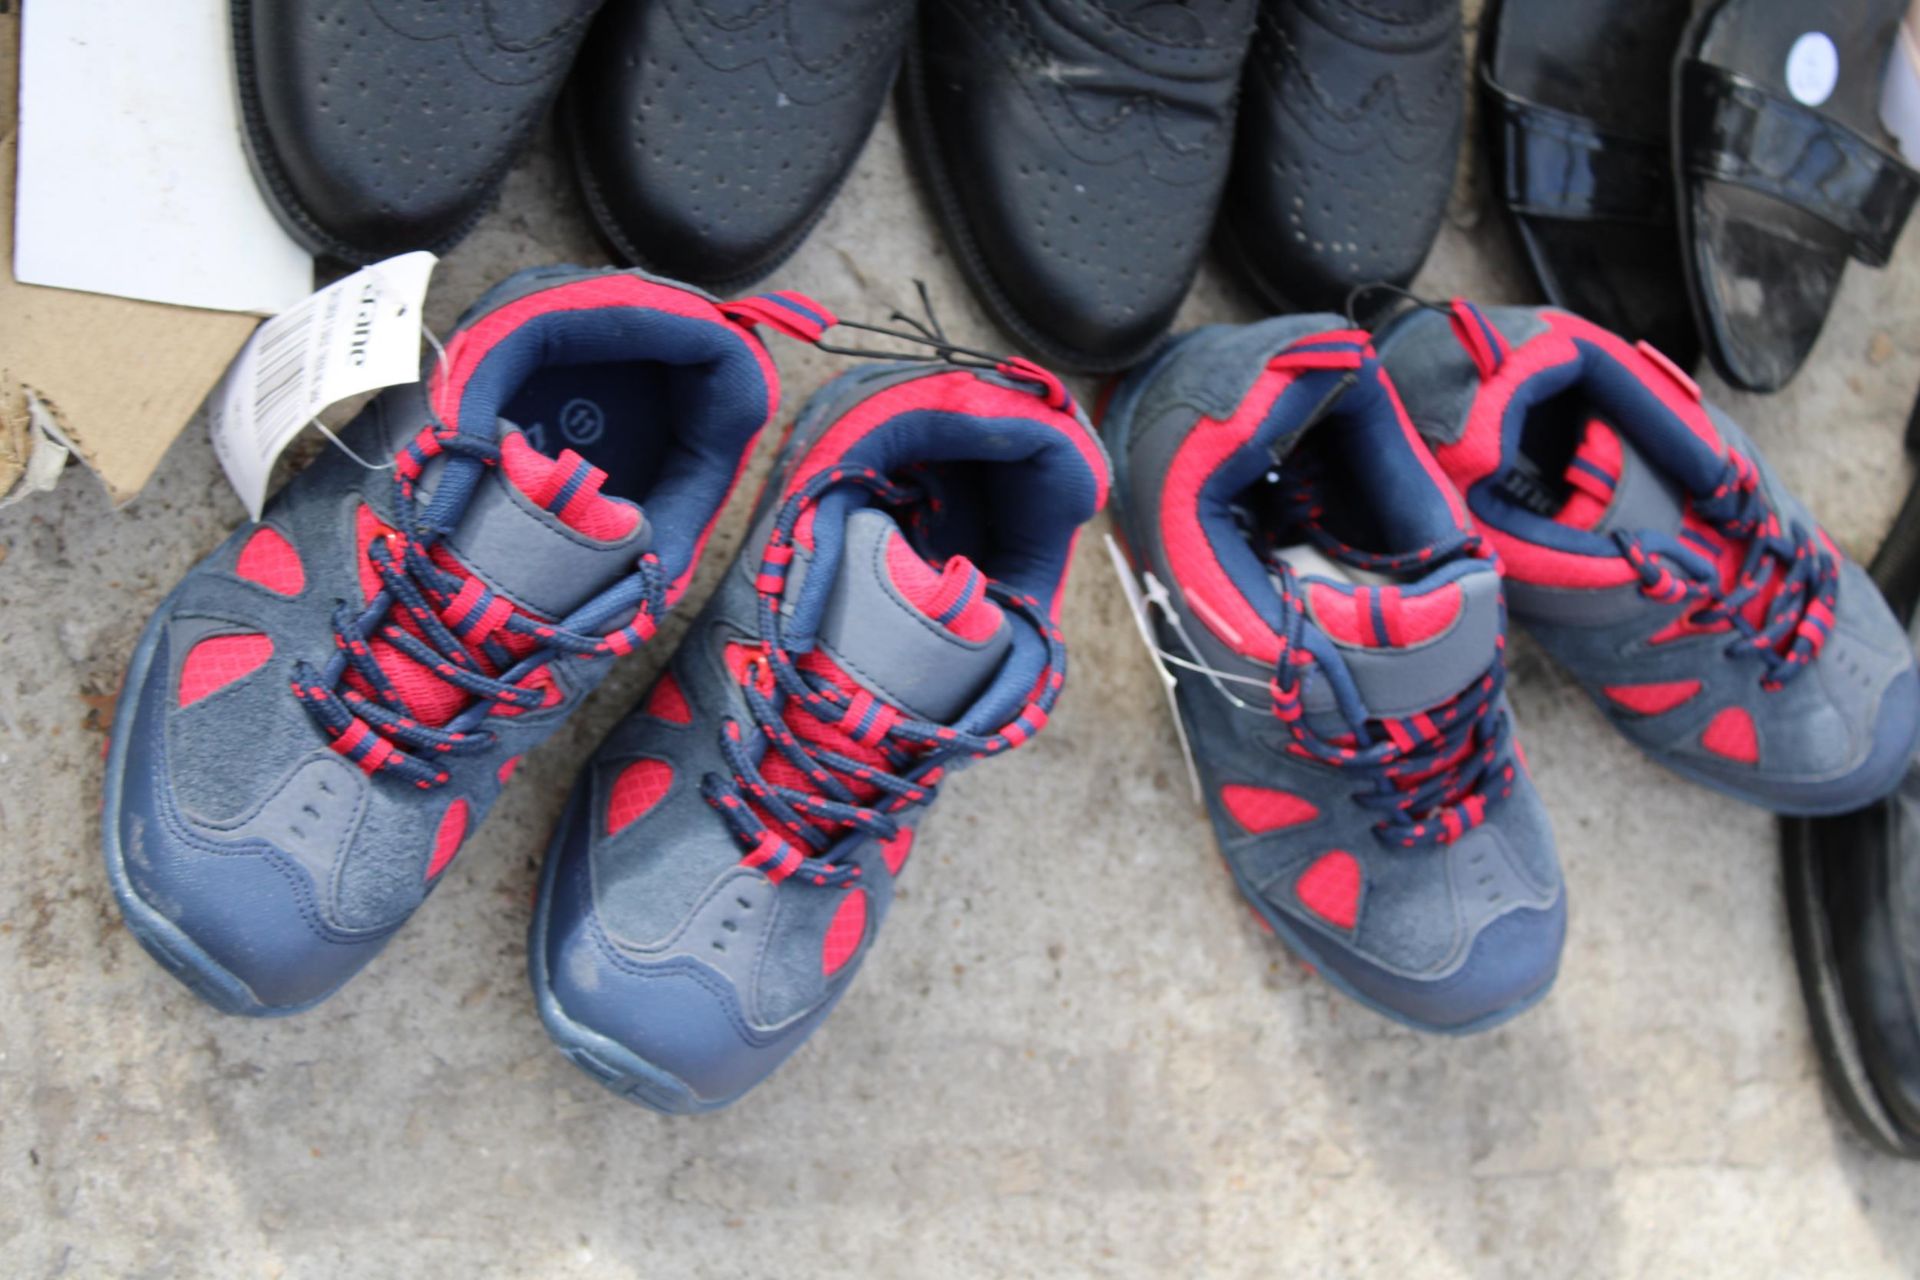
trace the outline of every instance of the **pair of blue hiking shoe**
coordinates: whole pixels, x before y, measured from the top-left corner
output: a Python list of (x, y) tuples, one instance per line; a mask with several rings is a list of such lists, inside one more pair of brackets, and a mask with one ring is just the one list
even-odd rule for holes
[(1299, 316), (1188, 333), (1118, 386), (1101, 425), (1115, 463), (1116, 509), (1143, 600), (1153, 602), (1152, 639), (1177, 682), (1175, 701), (1219, 843), (1238, 885), (1265, 923), (1345, 993), (1420, 1029), (1463, 1032), (1496, 1025), (1543, 997), (1558, 970), (1567, 903), (1548, 818), (1528, 776), (1505, 693), (1504, 640), (1509, 610), (1635, 745), (1683, 776), (1784, 814), (1857, 810), (1896, 787), (1920, 736), (1920, 686), (1906, 634), (1865, 572), (1842, 554), (1741, 433), (1672, 362), (1563, 311), (1456, 304), (1407, 308), (1373, 337), (1332, 316)]
[[(106, 772), (103, 825), (106, 866), (129, 926), (152, 956), (215, 1007), (242, 1015), (288, 1014), (322, 1001), (365, 965), (432, 891), (528, 751), (575, 710), (618, 658), (644, 645), (687, 587), (712, 527), (777, 404), (777, 377), (757, 330), (817, 340), (834, 318), (798, 294), (726, 302), (638, 273), (564, 268), (522, 273), (487, 295), (459, 324), (430, 379), (379, 396), (342, 437), (359, 458), (393, 463), (377, 471), (330, 450), (184, 578), (142, 632), (120, 700)], [(1062, 689), (1066, 658), (1055, 620), (1075, 534), (1105, 501), (1109, 471), (1098, 440), (1056, 379), (1020, 360), (978, 368), (941, 362), (872, 364), (826, 385), (794, 423), (756, 508), (746, 545), (650, 690), (583, 767), (546, 857), (530, 935), (529, 972), (543, 1020), (566, 1055), (619, 1093), (667, 1112), (723, 1106), (772, 1072), (829, 1012), (867, 956), (941, 778), (1037, 733)]]

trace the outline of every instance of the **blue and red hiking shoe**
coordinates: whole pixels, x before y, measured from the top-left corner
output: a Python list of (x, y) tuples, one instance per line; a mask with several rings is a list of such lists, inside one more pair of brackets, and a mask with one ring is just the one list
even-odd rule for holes
[(1844, 556), (1732, 421), (1704, 400), (1693, 380), (1644, 342), (1634, 346), (1583, 319), (1554, 309), (1478, 308), (1459, 302), (1411, 310), (1388, 330), (1380, 350), (1420, 429), (1501, 559), (1512, 613), (1566, 667), (1621, 732), (1655, 759), (1686, 777), (1780, 813), (1812, 815), (1858, 810), (1896, 787), (1920, 736), (1920, 682), (1905, 632), (1866, 573)]
[(886, 917), (918, 826), (948, 773), (1019, 745), (1042, 727), (1064, 683), (1065, 653), (1055, 618), (1077, 528), (1103, 505), (1109, 477), (1096, 439), (1053, 378), (1016, 361), (993, 373), (939, 364), (881, 365), (830, 382), (806, 407), (776, 463), (743, 550), (656, 684), (585, 767), (547, 854), (530, 940), (529, 973), (547, 1030), (571, 1060), (621, 1095), (666, 1113), (691, 1113), (724, 1107), (771, 1074), (825, 1018), (853, 980)]
[(1545, 995), (1555, 977), (1565, 930), (1565, 898), (1549, 823), (1516, 749), (1505, 687), (1503, 598), (1494, 559), (1412, 428), (1365, 335), (1324, 314), (1198, 330), (1120, 385), (1102, 426), (1115, 462), (1119, 520), (1154, 616), (1155, 643), (1175, 669), (1177, 709), (1221, 849), (1237, 884), (1263, 920), (1337, 987), (1370, 1007), (1420, 1029), (1462, 1033), (1500, 1023)]
[(426, 897), (507, 782), (517, 760), (570, 714), (618, 657), (644, 644), (685, 587), (714, 521), (777, 400), (775, 371), (757, 337), (702, 295), (634, 273), (555, 268), (520, 273), (494, 290), (462, 320), (429, 380), (380, 395), (342, 437), (360, 458), (393, 464), (376, 471), (331, 448), (183, 579), (142, 631), (120, 699), (105, 780), (103, 835), (107, 867), (129, 928), (160, 963), (220, 1010), (256, 1015), (294, 1012), (322, 1000), (365, 965)]

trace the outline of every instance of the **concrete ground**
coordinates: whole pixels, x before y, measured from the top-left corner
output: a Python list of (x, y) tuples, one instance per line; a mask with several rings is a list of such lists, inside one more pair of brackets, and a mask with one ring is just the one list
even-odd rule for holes
[[(1065, 616), (1074, 665), (1060, 713), (1035, 744), (958, 779), (926, 832), (887, 937), (841, 1010), (772, 1082), (721, 1116), (667, 1121), (614, 1099), (550, 1049), (523, 978), (523, 941), (539, 853), (575, 769), (671, 649), (677, 624), (533, 757), (433, 901), (364, 976), (314, 1013), (265, 1024), (214, 1015), (149, 961), (120, 922), (100, 864), (95, 825), (111, 696), (142, 620), (180, 574), (243, 517), (196, 422), (138, 502), (116, 513), (84, 474), (0, 518), (0, 1273), (10, 1276), (1305, 1276), (1891, 1276), (1920, 1274), (1920, 1174), (1854, 1142), (1824, 1097), (1790, 960), (1771, 818), (1661, 773), (1611, 733), (1566, 677), (1523, 640), (1513, 648), (1515, 695), (1534, 771), (1555, 819), (1574, 908), (1557, 991), (1511, 1026), (1467, 1041), (1422, 1037), (1344, 1002), (1257, 929), (1231, 889), (1185, 783), (1166, 709), (1097, 542), (1081, 556)], [(1910, 480), (1898, 435), (1920, 375), (1920, 234), (1887, 271), (1854, 269), (1813, 361), (1786, 392), (1757, 399), (1710, 384), (1852, 554), (1870, 555)], [(887, 119), (828, 218), (772, 285), (808, 290), (849, 316), (881, 319), (925, 278), (957, 338), (1003, 344), (959, 281)], [(442, 327), (492, 280), (527, 264), (601, 260), (549, 139), (513, 173), (500, 207), (439, 269), (430, 310)], [(1421, 291), (1523, 301), (1531, 294), (1471, 158)], [(1256, 315), (1209, 264), (1182, 325)], [(775, 341), (792, 407), (838, 367), (831, 358)], [(736, 504), (702, 576), (709, 585), (737, 545), (744, 509)]]

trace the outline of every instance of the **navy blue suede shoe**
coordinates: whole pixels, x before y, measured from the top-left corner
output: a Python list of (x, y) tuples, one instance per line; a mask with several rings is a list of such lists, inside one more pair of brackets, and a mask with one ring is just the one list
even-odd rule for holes
[(1043, 726), (1065, 680), (1065, 650), (1055, 622), (1077, 529), (1105, 502), (1108, 466), (1091, 431), (1053, 377), (1014, 361), (993, 372), (936, 364), (882, 365), (841, 377), (814, 396), (778, 459), (744, 549), (652, 690), (602, 744), (582, 773), (547, 855), (529, 948), (530, 977), (547, 1030), (571, 1060), (624, 1097), (667, 1113), (705, 1112), (728, 1104), (769, 1076), (829, 1014), (867, 958), (889, 911), (918, 826), (952, 771), (1019, 745)]
[(294, 1012), (324, 999), (369, 961), (430, 893), (507, 782), (521, 753), (548, 736), (602, 678), (611, 660), (643, 644), (688, 582), (708, 533), (777, 397), (774, 370), (756, 336), (702, 295), (634, 273), (555, 268), (520, 273), (493, 291), (459, 324), (430, 379), (379, 396), (342, 437), (359, 457), (393, 464), (374, 471), (331, 449), (186, 576), (145, 626), (124, 681), (106, 773), (103, 830), (106, 865), (129, 928), (161, 964), (222, 1011), (256, 1015)]
[(1565, 930), (1565, 897), (1548, 820), (1516, 749), (1503, 660), (1505, 616), (1495, 559), (1408, 420), (1366, 337), (1327, 314), (1189, 333), (1119, 387), (1102, 427), (1115, 461), (1119, 520), (1148, 600), (1157, 601), (1156, 644), (1177, 668), (1177, 707), (1222, 854), (1257, 915), (1337, 987), (1372, 1008), (1420, 1029), (1459, 1033), (1496, 1025), (1542, 998), (1555, 978)]
[(1480, 308), (1458, 303), (1410, 310), (1382, 338), (1381, 352), (1420, 429), (1501, 559), (1513, 615), (1577, 680), (1618, 729), (1650, 756), (1684, 776), (1779, 813), (1815, 815), (1857, 810), (1895, 789), (1920, 736), (1920, 685), (1906, 633), (1865, 571), (1841, 552), (1735, 423), (1709, 403), (1689, 376), (1647, 343), (1631, 344), (1586, 320), (1556, 309)]

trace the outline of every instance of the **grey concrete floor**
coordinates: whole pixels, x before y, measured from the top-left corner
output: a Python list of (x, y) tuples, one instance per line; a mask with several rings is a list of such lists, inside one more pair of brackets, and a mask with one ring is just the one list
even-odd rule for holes
[[(1259, 932), (1229, 885), (1185, 784), (1164, 704), (1097, 543), (1083, 548), (1065, 614), (1073, 671), (1059, 715), (1036, 743), (957, 779), (927, 830), (886, 937), (840, 1011), (773, 1081), (724, 1115), (668, 1121), (615, 1100), (549, 1048), (523, 979), (523, 941), (539, 853), (576, 767), (663, 661), (679, 626), (614, 676), (579, 717), (533, 757), (433, 901), (359, 980), (314, 1013), (263, 1024), (214, 1015), (150, 962), (120, 923), (99, 862), (95, 825), (110, 699), (141, 622), (179, 575), (243, 517), (196, 423), (136, 504), (116, 513), (84, 474), (0, 519), (0, 1276), (1362, 1276), (1884, 1276), (1920, 1274), (1920, 1170), (1873, 1156), (1849, 1137), (1824, 1097), (1789, 957), (1772, 819), (1659, 772), (1612, 734), (1564, 675), (1520, 641), (1512, 681), (1533, 768), (1555, 819), (1573, 907), (1559, 987), (1514, 1025), (1467, 1041), (1422, 1037), (1347, 1004)], [(1784, 394), (1747, 398), (1711, 384), (1851, 553), (1870, 555), (1910, 480), (1898, 435), (1920, 375), (1920, 234), (1886, 272), (1853, 271), (1813, 362)], [(849, 316), (881, 318), (925, 278), (957, 337), (1003, 344), (962, 285), (909, 176), (889, 117), (830, 215), (772, 286), (807, 289)], [(601, 260), (549, 140), (514, 171), (499, 209), (439, 269), (430, 312), (443, 327), (491, 281), (527, 264)], [(1421, 290), (1525, 301), (1529, 291), (1471, 160)], [(830, 357), (776, 341), (791, 409), (838, 366)], [(1182, 324), (1256, 315), (1209, 264)], [(737, 545), (744, 508), (735, 506), (702, 574), (710, 585)]]

